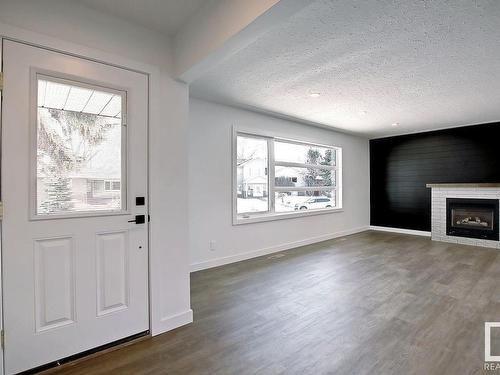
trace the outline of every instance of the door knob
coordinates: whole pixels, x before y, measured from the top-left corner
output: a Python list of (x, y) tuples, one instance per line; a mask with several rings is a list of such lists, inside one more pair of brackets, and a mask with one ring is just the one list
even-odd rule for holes
[(136, 215), (134, 220), (130, 220), (127, 222), (132, 222), (138, 224), (144, 224), (145, 222), (145, 215)]

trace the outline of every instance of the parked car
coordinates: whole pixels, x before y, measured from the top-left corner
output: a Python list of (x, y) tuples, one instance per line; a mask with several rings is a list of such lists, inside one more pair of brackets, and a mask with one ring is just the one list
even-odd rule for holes
[(316, 209), (326, 208), (330, 208), (333, 207), (333, 201), (331, 198), (325, 197), (313, 197), (299, 204), (295, 204), (295, 210)]

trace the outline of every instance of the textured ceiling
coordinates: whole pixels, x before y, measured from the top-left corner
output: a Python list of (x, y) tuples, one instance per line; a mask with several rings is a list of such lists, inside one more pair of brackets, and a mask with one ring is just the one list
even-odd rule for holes
[[(500, 120), (500, 1), (494, 0), (419, 0), (382, 1), (323, 0), (316, 1), (224, 61), (190, 86), (192, 95), (214, 101), (270, 112), (369, 136), (379, 136)], [(316, 98), (309, 97), (314, 91), (322, 94)]]
[(144, 27), (149, 28), (170, 36), (174, 36), (192, 14), (198, 10), (205, 0), (72, 0), (81, 2), (94, 9), (108, 13), (117, 16)]

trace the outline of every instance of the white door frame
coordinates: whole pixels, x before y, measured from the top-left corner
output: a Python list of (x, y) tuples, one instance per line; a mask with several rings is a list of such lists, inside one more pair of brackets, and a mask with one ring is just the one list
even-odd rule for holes
[[(160, 108), (153, 110), (150, 98), (159, 97), (160, 91), (160, 69), (155, 66), (139, 62), (120, 56), (50, 37), (5, 24), (0, 21), (0, 59), (4, 39), (25, 44), (51, 51), (84, 59), (143, 74), (147, 76), (148, 84), (148, 111), (147, 128), (148, 134), (147, 151), (147, 161), (148, 169), (147, 188), (148, 204), (147, 211), (150, 212), (150, 136), (150, 126), (152, 119), (157, 119), (161, 117)], [(155, 257), (151, 244), (151, 230), (149, 226), (148, 233), (149, 268), (148, 266), (149, 288), (148, 298), (149, 302), (149, 324), (150, 336), (166, 331), (162, 326), (160, 294), (157, 285), (154, 281), (158, 279), (158, 275), (161, 271), (160, 265), (152, 261)], [(2, 349), (0, 363), (0, 375), (4, 374), (3, 350)], [(3, 299), (0, 304), (1, 321), (0, 328), (3, 328)], [(1, 283), (2, 276), (0, 267), (0, 298), (3, 290)], [(1, 128), (1, 116), (0, 118), (0, 130)], [(0, 249), (0, 259), (2, 254)]]
[[(2, 236), (3, 232), (2, 227), (3, 213), (4, 212), (0, 212), (0, 329), (2, 333), (4, 328), (3, 319), (3, 278), (2, 269), (3, 265), (2, 260)], [(4, 357), (3, 338), (3, 334), (0, 340), (0, 375), (4, 375)], [(4, 71), (3, 70), (3, 40), (0, 35), (0, 72)], [(2, 155), (1, 149), (2, 119), (2, 100), (0, 96), (0, 162)], [(3, 95), (3, 90), (0, 89), (0, 95)], [(3, 208), (0, 209), (3, 211)]]

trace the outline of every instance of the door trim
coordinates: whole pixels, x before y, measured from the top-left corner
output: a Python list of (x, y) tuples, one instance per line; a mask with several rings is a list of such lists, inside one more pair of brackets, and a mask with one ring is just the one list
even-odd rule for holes
[[(2, 244), (3, 232), (2, 228), (3, 220), (3, 204), (1, 204), (2, 211), (0, 217), (0, 330), (1, 334), (0, 341), (0, 375), (4, 375), (5, 371), (4, 346), (5, 342), (4, 339), (4, 325), (3, 302), (3, 257)], [(0, 89), (0, 203), (1, 201), (2, 194), (1, 176), (2, 147), (2, 125), (3, 103), (3, 86)], [(0, 72), (4, 73), (3, 72), (3, 40), (0, 35)], [(1, 84), (3, 85), (3, 79)]]

